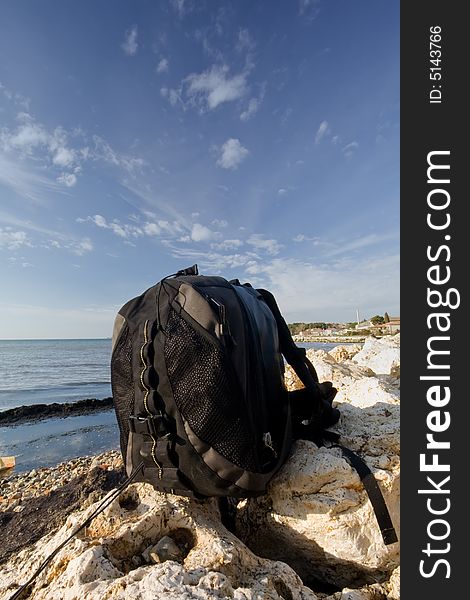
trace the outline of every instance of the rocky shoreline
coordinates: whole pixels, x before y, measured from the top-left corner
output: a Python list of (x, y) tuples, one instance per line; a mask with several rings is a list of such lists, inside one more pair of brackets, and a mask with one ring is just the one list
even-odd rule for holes
[[(228, 530), (222, 523), (217, 499), (198, 501), (157, 492), (148, 484), (134, 483), (57, 555), (32, 588), (31, 600), (100, 600), (132, 600), (233, 598), (237, 600), (378, 600), (399, 600), (399, 544), (384, 545), (368, 498), (356, 473), (335, 448), (319, 448), (312, 442), (300, 440), (293, 444), (291, 456), (269, 487), (267, 496), (238, 502), (236, 529)], [(79, 458), (50, 469), (40, 469), (0, 479), (0, 521), (3, 545), (0, 555), (0, 600), (7, 600), (44, 559), (88, 517), (108, 490), (115, 488), (124, 477), (121, 456), (115, 451), (92, 457)], [(337, 402), (342, 416), (337, 428), (344, 444), (364, 457), (379, 483), (399, 535), (399, 335), (385, 341), (369, 339), (363, 345), (338, 347), (329, 352), (309, 350), (308, 355), (322, 380), (330, 380), (338, 389)], [(300, 385), (294, 373), (288, 369), (287, 382), (291, 390)]]
[(68, 403), (37, 404), (22, 406), (6, 410), (0, 412), (0, 426), (17, 425), (41, 421), (50, 418), (63, 418), (71, 416), (81, 416), (104, 410), (110, 410), (113, 406), (113, 399), (109, 397), (104, 399), (86, 399), (74, 402)]

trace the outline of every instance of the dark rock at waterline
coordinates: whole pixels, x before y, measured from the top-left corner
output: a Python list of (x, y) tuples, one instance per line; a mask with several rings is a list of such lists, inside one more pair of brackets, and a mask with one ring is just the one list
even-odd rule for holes
[(44, 419), (56, 417), (62, 418), (70, 416), (79, 416), (109, 409), (113, 407), (113, 399), (110, 397), (103, 399), (86, 399), (70, 403), (37, 404), (26, 406), (22, 406), (0, 412), (0, 426), (3, 426), (12, 424), (16, 425), (39, 421)]

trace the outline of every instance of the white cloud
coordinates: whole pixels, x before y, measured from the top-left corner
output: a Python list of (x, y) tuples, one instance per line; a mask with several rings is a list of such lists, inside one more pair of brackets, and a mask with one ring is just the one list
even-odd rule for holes
[(121, 238), (128, 239), (132, 237), (138, 237), (144, 234), (141, 228), (134, 225), (122, 224), (116, 219), (112, 221), (108, 222), (102, 215), (97, 214), (87, 219), (93, 223), (100, 228), (109, 229), (116, 235)]
[(329, 133), (329, 127), (328, 122), (325, 120), (320, 123), (320, 125), (315, 136), (315, 144), (319, 144), (321, 140), (325, 137), (325, 135)]
[[(126, 241), (126, 243), (130, 243), (130, 240), (140, 238), (144, 236), (166, 238), (177, 238), (184, 230), (177, 221), (171, 222), (165, 220), (147, 221), (141, 225), (140, 218), (136, 215), (131, 215), (130, 218), (131, 223), (123, 223), (117, 219), (109, 221), (103, 216), (99, 214), (92, 215), (94, 216), (89, 216), (85, 219), (81, 218), (76, 219), (77, 222), (83, 223), (90, 222), (100, 228), (109, 230), (119, 237)], [(150, 213), (146, 213), (151, 217)]]
[(225, 220), (215, 219), (210, 223), (214, 226), (220, 228), (225, 228), (228, 226), (228, 222)]
[(186, 1), (187, 0), (170, 0), (170, 4), (180, 18), (181, 18), (190, 10)]
[(348, 242), (343, 242), (333, 249), (328, 251), (327, 256), (332, 257), (340, 255), (348, 254), (357, 250), (371, 246), (398, 239), (399, 235), (398, 232), (391, 231), (378, 234), (374, 233), (356, 238)]
[(95, 146), (93, 151), (90, 151), (90, 158), (97, 160), (102, 160), (107, 163), (121, 168), (131, 174), (143, 168), (146, 162), (143, 159), (134, 157), (120, 153), (114, 150), (107, 141), (97, 135), (93, 135), (93, 141)]
[(230, 254), (226, 255), (218, 252), (209, 252), (187, 248), (180, 248), (170, 247), (171, 253), (174, 258), (192, 260), (198, 263), (199, 266), (215, 274), (220, 273), (227, 275), (227, 269), (240, 269), (249, 263), (253, 258), (247, 254)]
[(86, 238), (81, 241), (77, 243), (73, 249), (73, 252), (78, 255), (81, 256), (88, 252), (91, 252), (93, 249), (93, 244), (90, 239)]
[(202, 107), (210, 110), (214, 109), (222, 103), (236, 100), (244, 96), (247, 91), (247, 71), (231, 77), (227, 74), (229, 70), (227, 66), (212, 65), (211, 69), (199, 74), (192, 74), (185, 78), (186, 92), (191, 102)]
[(155, 236), (160, 235), (162, 230), (160, 226), (158, 224), (149, 222), (144, 225), (143, 230), (146, 235), (151, 236)]
[(249, 51), (253, 51), (256, 45), (249, 32), (247, 29), (240, 29), (237, 38), (237, 42), (235, 48), (238, 52)]
[(97, 226), (103, 228), (107, 228), (108, 226), (105, 218), (102, 216), (98, 214), (90, 218)]
[(0, 184), (4, 185), (12, 190), (21, 197), (39, 204), (45, 204), (49, 192), (56, 192), (60, 190), (60, 185), (46, 176), (43, 171), (35, 166), (20, 159), (15, 161), (8, 158), (0, 153)]
[(240, 119), (245, 122), (252, 118), (257, 112), (260, 106), (262, 99), (258, 98), (251, 98), (245, 111), (240, 114)]
[(138, 46), (137, 39), (138, 33), (137, 26), (135, 25), (130, 29), (125, 32), (125, 37), (124, 42), (120, 45), (126, 55), (131, 56), (135, 55), (138, 50)]
[(61, 146), (63, 147), (59, 147), (53, 156), (53, 163), (59, 166), (66, 167), (70, 165), (74, 162), (75, 158), (74, 156), (74, 152), (68, 148)]
[(342, 151), (347, 158), (350, 158), (355, 152), (359, 146), (358, 142), (354, 141), (353, 141), (342, 148)]
[(20, 113), (17, 118), (19, 122), (18, 128), (14, 132), (4, 129), (1, 134), (2, 147), (7, 151), (13, 149), (17, 150), (24, 155), (31, 155), (38, 146), (47, 146), (50, 140), (50, 136), (42, 125), (37, 124), (29, 114), (25, 113)]
[(159, 73), (167, 72), (169, 69), (169, 63), (168, 59), (164, 58), (162, 58), (159, 62), (156, 69), (156, 72)]
[(191, 239), (196, 242), (207, 242), (217, 238), (219, 234), (211, 230), (207, 227), (196, 222), (192, 227), (191, 232)]
[(320, 11), (319, 5), (321, 0), (299, 0), (299, 14), (305, 18), (310, 21), (314, 20), (318, 15)]
[(163, 87), (160, 90), (160, 95), (165, 98), (167, 98), (171, 105), (175, 106), (179, 103), (185, 110), (185, 106), (181, 94), (181, 90), (171, 88)]
[(57, 182), (63, 184), (68, 187), (72, 187), (76, 185), (77, 181), (77, 178), (75, 174), (67, 173), (63, 173), (57, 178)]
[(246, 241), (246, 243), (254, 247), (258, 251), (263, 251), (270, 255), (275, 255), (279, 253), (282, 247), (283, 246), (273, 239), (265, 239), (262, 234), (252, 234)]
[(217, 161), (217, 165), (225, 169), (236, 169), (247, 156), (250, 152), (240, 143), (239, 139), (231, 138), (224, 143), (220, 149), (220, 155)]
[(284, 188), (279, 188), (277, 194), (278, 192), (278, 195), (282, 196), (286, 194), (287, 192), (288, 191)]
[[(37, 122), (30, 114), (23, 112), (17, 115), (18, 126), (14, 129), (4, 128), (0, 130), (0, 182), (15, 190), (19, 194), (30, 200), (41, 203), (47, 191), (63, 192), (63, 186), (72, 187), (77, 184), (77, 178), (83, 171), (83, 165), (89, 161), (102, 161), (115, 166), (132, 175), (143, 168), (145, 163), (142, 159), (117, 152), (102, 138), (97, 135), (93, 136), (94, 149), (87, 144), (83, 145), (77, 144), (77, 140), (83, 143), (86, 138), (85, 133), (79, 129), (68, 132), (62, 127), (57, 127), (52, 131), (48, 131), (45, 126)], [(69, 139), (75, 140), (75, 147), (71, 147)], [(62, 168), (62, 173), (56, 171), (56, 167)]]
[(26, 232), (22, 231), (16, 231), (9, 227), (3, 228), (0, 227), (0, 248), (5, 248), (9, 250), (15, 250), (21, 247), (26, 246), (30, 246), (32, 245), (30, 241), (27, 236)]
[(222, 251), (231, 251), (236, 250), (245, 244), (242, 240), (238, 239), (228, 239), (221, 242), (211, 244), (211, 248), (215, 250)]

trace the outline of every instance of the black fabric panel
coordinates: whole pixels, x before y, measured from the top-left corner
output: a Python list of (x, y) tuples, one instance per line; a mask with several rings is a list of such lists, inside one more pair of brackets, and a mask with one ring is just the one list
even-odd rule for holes
[(124, 462), (125, 464), (129, 430), (129, 416), (134, 412), (134, 386), (132, 366), (132, 340), (130, 334), (128, 325), (125, 324), (114, 351), (111, 364), (111, 379), (113, 400), (120, 433), (120, 444)]

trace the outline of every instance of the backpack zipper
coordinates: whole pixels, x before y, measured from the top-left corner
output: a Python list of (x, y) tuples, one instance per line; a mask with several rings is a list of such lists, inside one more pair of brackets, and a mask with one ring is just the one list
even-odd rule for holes
[[(152, 416), (148, 406), (148, 397), (150, 392), (150, 388), (146, 384), (144, 380), (145, 371), (150, 367), (147, 364), (143, 353), (145, 346), (149, 343), (147, 329), (148, 328), (149, 320), (146, 320), (144, 326), (144, 341), (141, 347), (140, 352), (140, 356), (143, 368), (140, 375), (140, 379), (141, 385), (144, 391), (143, 404), (148, 416)], [(158, 478), (162, 480), (163, 474), (163, 466), (159, 462), (156, 457), (155, 452), (157, 441), (154, 436), (150, 435), (153, 443), (151, 451), (151, 455), (154, 462), (157, 467), (158, 471)]]

